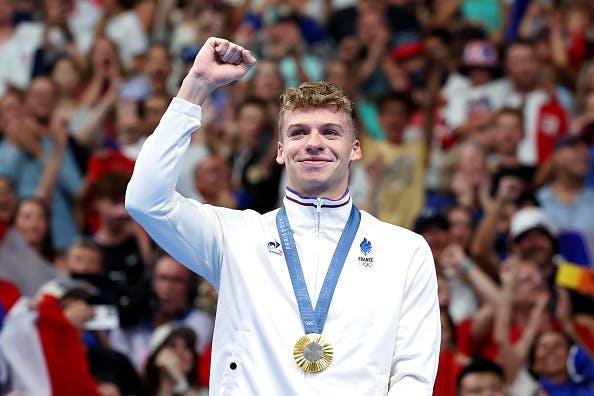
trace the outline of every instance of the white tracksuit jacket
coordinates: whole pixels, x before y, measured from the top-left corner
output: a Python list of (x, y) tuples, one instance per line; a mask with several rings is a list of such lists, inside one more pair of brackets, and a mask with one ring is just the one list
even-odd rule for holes
[[(210, 383), (210, 395), (273, 396), (311, 395), (369, 396), (382, 395), (414, 396), (431, 395), (437, 368), (440, 342), (440, 326), (435, 269), (430, 249), (422, 237), (408, 230), (382, 222), (365, 212), (361, 213), (361, 223), (339, 279), (330, 307), (323, 334), (334, 345), (334, 359), (329, 368), (319, 373), (306, 373), (297, 367), (292, 358), (294, 344), (304, 331), (282, 249), (273, 243), (280, 242), (275, 223), (276, 210), (264, 215), (251, 211), (239, 211), (205, 205), (183, 197), (174, 190), (181, 165), (181, 159), (190, 142), (191, 134), (200, 126), (201, 112), (200, 107), (175, 97), (154, 133), (147, 139), (137, 160), (133, 176), (126, 193), (126, 208), (154, 239), (174, 257), (213, 284), (219, 292), (218, 308), (215, 325)], [(314, 306), (335, 248), (351, 209), (352, 201), (349, 194), (336, 201), (303, 197), (287, 189), (284, 203), (297, 246), (308, 290)], [(359, 247), (364, 238), (371, 243), (371, 250)]]

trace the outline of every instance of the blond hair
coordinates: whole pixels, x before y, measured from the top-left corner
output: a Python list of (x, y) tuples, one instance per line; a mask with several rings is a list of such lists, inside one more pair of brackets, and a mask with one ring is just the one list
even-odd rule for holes
[(282, 139), (282, 120), (285, 112), (297, 109), (308, 110), (323, 108), (333, 108), (346, 114), (351, 130), (352, 137), (356, 139), (356, 133), (355, 124), (353, 118), (353, 103), (336, 84), (324, 81), (319, 81), (315, 82), (307, 82), (303, 83), (297, 88), (287, 88), (280, 98), (280, 109), (278, 125), (280, 135)]

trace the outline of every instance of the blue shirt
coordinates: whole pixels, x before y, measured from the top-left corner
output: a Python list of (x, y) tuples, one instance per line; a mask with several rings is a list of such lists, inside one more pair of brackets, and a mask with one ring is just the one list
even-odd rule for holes
[[(67, 148), (64, 153), (62, 165), (59, 176), (53, 191), (50, 225), (54, 247), (59, 250), (66, 250), (78, 234), (72, 210), (73, 201), (82, 182), (82, 177), (71, 151)], [(20, 199), (33, 196), (38, 185), (45, 166), (51, 156), (53, 144), (50, 138), (42, 138), (43, 156), (39, 159), (33, 157), (21, 149), (14, 146), (5, 140), (0, 143), (0, 174), (9, 177), (14, 183), (17, 194)]]
[(594, 234), (594, 190), (586, 186), (571, 205), (567, 205), (559, 201), (549, 185), (542, 188), (537, 192), (537, 198), (540, 203), (543, 210), (551, 222), (562, 230), (576, 230), (583, 231), (587, 233)]
[(574, 382), (568, 381), (564, 383), (558, 384), (549, 382), (547, 379), (541, 378), (539, 381), (539, 383), (548, 396), (594, 396), (594, 389), (590, 386), (586, 384), (579, 384)]

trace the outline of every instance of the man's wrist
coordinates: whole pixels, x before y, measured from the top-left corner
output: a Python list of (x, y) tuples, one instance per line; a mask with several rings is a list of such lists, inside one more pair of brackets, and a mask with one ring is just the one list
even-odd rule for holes
[(201, 106), (209, 96), (217, 87), (215, 84), (201, 76), (195, 76), (190, 73), (185, 77), (177, 94), (177, 98), (183, 99), (194, 104)]

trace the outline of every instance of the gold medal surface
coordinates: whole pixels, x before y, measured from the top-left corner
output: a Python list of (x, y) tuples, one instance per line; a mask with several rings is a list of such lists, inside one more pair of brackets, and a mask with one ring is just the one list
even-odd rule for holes
[(311, 372), (313, 373), (322, 371), (328, 367), (331, 363), (333, 358), (333, 348), (330, 342), (325, 339), (322, 335), (314, 333), (307, 334), (298, 339), (293, 350), (293, 357), (298, 367), (307, 372)]

